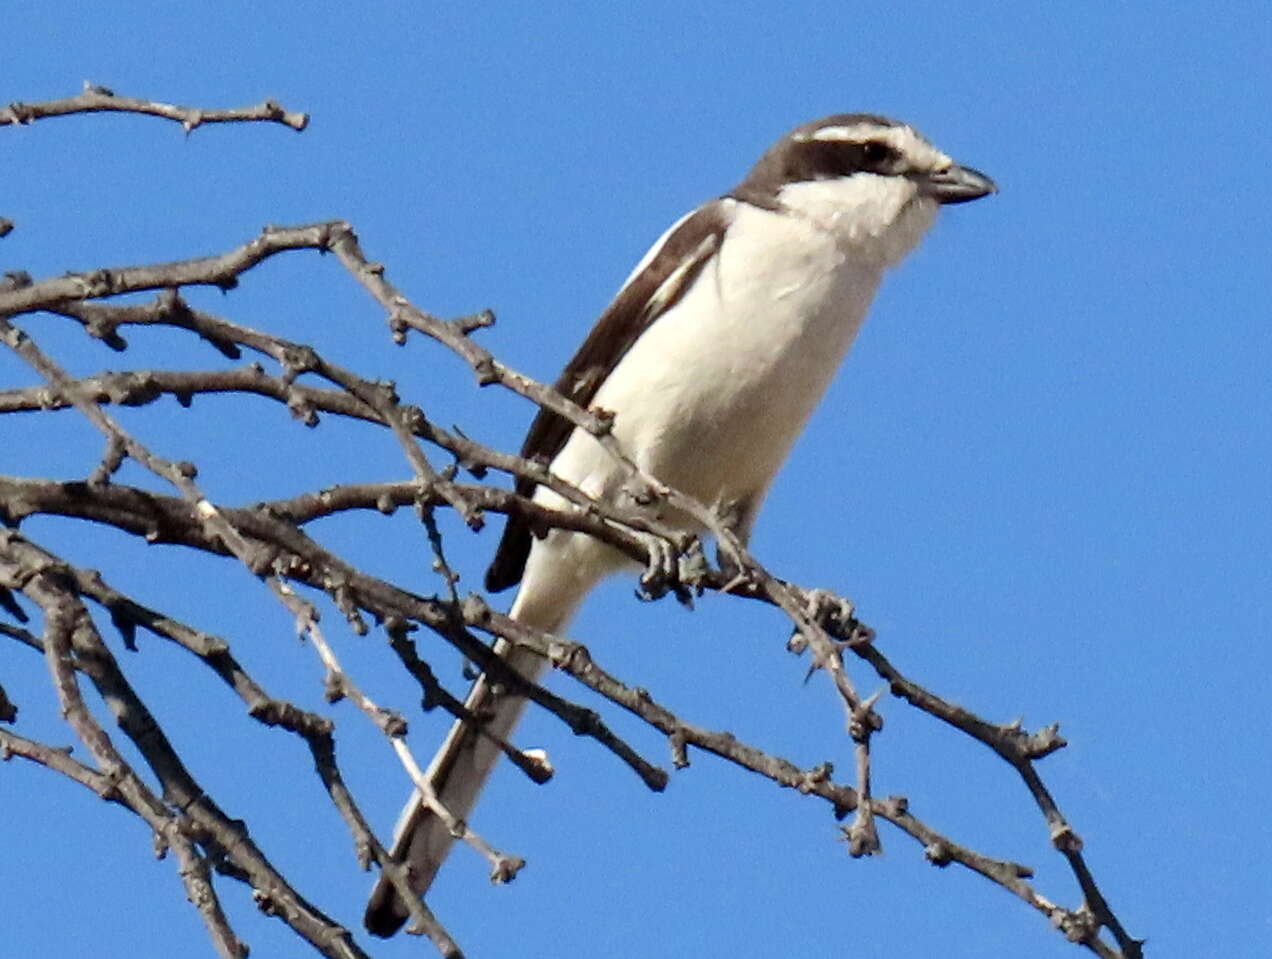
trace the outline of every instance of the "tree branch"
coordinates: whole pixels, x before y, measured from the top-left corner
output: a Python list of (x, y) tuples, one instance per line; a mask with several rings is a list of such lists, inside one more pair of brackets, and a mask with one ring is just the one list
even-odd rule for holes
[[(564, 396), (500, 363), (470, 335), (494, 321), (489, 312), (445, 321), (417, 308), (386, 280), (384, 267), (367, 260), (349, 224), (334, 221), (297, 228), (273, 228), (223, 255), (150, 266), (114, 268), (36, 282), (16, 273), (0, 286), (0, 338), (47, 378), (48, 386), (0, 392), (0, 413), (75, 407), (104, 433), (108, 450), (95, 474), (74, 484), (0, 476), (0, 519), (13, 525), (36, 512), (92, 520), (147, 538), (235, 558), (267, 583), (320, 653), (331, 696), (348, 696), (384, 732), (427, 802), (430, 788), (402, 743), (401, 717), (374, 704), (346, 672), (317, 623), (317, 609), (291, 587), (300, 583), (326, 594), (358, 633), (367, 631), (363, 613), (385, 626), (392, 647), (431, 703), (464, 717), (463, 703), (443, 688), (406, 635), (417, 624), (426, 626), (492, 675), (617, 755), (652, 789), (664, 788), (668, 776), (611, 732), (597, 713), (560, 698), (512, 672), (471, 629), (537, 650), (563, 671), (667, 736), (675, 766), (687, 765), (690, 746), (705, 750), (789, 788), (825, 799), (839, 818), (856, 813), (845, 833), (854, 856), (879, 850), (875, 819), (890, 823), (923, 845), (925, 857), (940, 867), (955, 862), (1007, 888), (1093, 954), (1134, 959), (1141, 953), (1108, 906), (1081, 854), (1081, 843), (1037, 773), (1036, 762), (1065, 744), (1054, 726), (1033, 734), (983, 720), (903, 676), (883, 655), (847, 600), (779, 580), (749, 554), (726, 518), (642, 472), (613, 438), (607, 414), (580, 408)], [(811, 650), (813, 668), (826, 671), (847, 719), (854, 750), (855, 787), (834, 783), (829, 763), (806, 771), (779, 757), (683, 720), (648, 693), (603, 671), (583, 646), (494, 614), (479, 596), (459, 596), (432, 510), (448, 506), (475, 529), (487, 510), (523, 515), (539, 533), (552, 527), (583, 532), (608, 542), (647, 567), (641, 587), (650, 599), (671, 592), (684, 601), (707, 588), (781, 607), (793, 623), (792, 650)], [(189, 308), (177, 292), (185, 284), (233, 288), (239, 275), (266, 258), (292, 249), (330, 250), (388, 313), (390, 329), (398, 343), (413, 329), (443, 343), (471, 364), (481, 386), (497, 382), (591, 433), (625, 469), (636, 493), (634, 506), (592, 500), (535, 463), (497, 451), (432, 425), (419, 408), (402, 402), (392, 385), (358, 376), (311, 349)], [(341, 486), (246, 508), (216, 505), (197, 487), (195, 466), (163, 460), (102, 410), (103, 404), (141, 405), (170, 394), (187, 406), (195, 394), (241, 392), (284, 403), (309, 426), (325, 411), (392, 429), (413, 474), (409, 481)], [(903, 797), (880, 799), (871, 794), (871, 737), (883, 727), (873, 698), (859, 695), (845, 664), (846, 653), (864, 660), (886, 681), (894, 695), (989, 747), (1020, 774), (1083, 891), (1084, 903), (1072, 910), (1055, 905), (1032, 888), (1026, 866), (984, 856), (950, 840), (912, 816)], [(76, 657), (74, 666), (127, 706), (120, 721), (130, 736), (143, 733), (135, 717), (146, 716), (78, 603), (82, 595), (104, 604), (129, 644), (137, 624), (183, 644), (238, 692), (254, 717), (283, 726), (306, 738), (325, 787), (353, 833), (359, 860), (377, 860), (401, 892), (408, 879), (366, 827), (335, 765), (330, 722), (267, 696), (229, 655), (228, 645), (168, 620), (7, 532), (0, 543), (25, 556), (19, 573), (0, 579), (0, 606), (21, 612), (6, 591), (28, 595), (43, 611), (46, 633)], [(115, 349), (126, 349), (120, 326), (162, 324), (192, 332), (234, 360), (244, 346), (276, 361), (282, 372), (274, 377), (258, 366), (222, 372), (140, 371), (73, 379), (11, 320), (36, 309), (71, 317)], [(316, 542), (299, 527), (339, 511), (374, 509), (389, 513), (406, 504), (416, 508), (449, 596), (427, 599), (366, 575)], [(277, 885), (261, 856), (230, 854), (220, 814), (194, 809), (229, 874), (248, 879), (272, 904)], [(572, 508), (552, 511), (505, 490), (453, 480), (460, 466), (480, 478), (491, 467), (560, 491)], [(640, 501), (661, 504), (691, 517), (719, 543), (728, 569), (708, 568), (697, 541), (659, 523)], [(193, 783), (163, 741), (139, 746), (164, 785), (164, 797), (192, 795)], [(173, 484), (179, 497), (158, 496), (111, 481), (126, 456)], [(412, 917), (447, 956), (459, 949), (422, 904)], [(322, 923), (282, 891), (288, 920), (308, 939)], [(75, 711), (66, 673), (53, 671), (55, 683), (81, 737), (95, 735), (90, 722)], [(149, 304), (123, 306), (89, 301), (145, 289), (159, 291)], [(437, 470), (420, 448), (420, 439), (447, 451), (455, 463)], [(534, 779), (545, 770), (509, 743), (499, 744)], [(469, 834), (502, 874), (512, 861)], [(202, 859), (188, 862), (189, 887), (198, 886)], [(335, 389), (298, 385), (303, 375), (319, 376)], [(1118, 951), (1099, 939), (1102, 928), (1112, 932)], [(217, 918), (204, 917), (216, 939)]]
[(304, 130), (308, 123), (308, 114), (288, 111), (271, 99), (253, 107), (206, 110), (116, 95), (112, 90), (86, 81), (80, 94), (62, 99), (29, 103), (15, 102), (0, 108), (0, 125), (28, 125), (40, 119), (96, 112), (120, 112), (154, 116), (179, 122), (187, 134), (203, 125), (221, 123), (266, 122), (281, 124), (298, 132)]

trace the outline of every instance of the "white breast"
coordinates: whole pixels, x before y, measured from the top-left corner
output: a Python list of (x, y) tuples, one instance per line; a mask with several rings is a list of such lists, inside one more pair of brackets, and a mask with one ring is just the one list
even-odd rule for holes
[[(615, 413), (615, 435), (642, 467), (663, 481), (712, 506), (746, 501), (757, 506), (854, 339), (890, 256), (862, 255), (881, 238), (860, 236), (822, 214), (827, 198), (814, 189), (800, 194), (807, 212), (775, 212), (728, 200), (732, 221), (719, 249), (684, 298), (643, 333), (602, 385), (592, 405)], [(615, 496), (623, 478), (593, 439), (576, 432), (552, 464), (553, 471), (597, 496)]]

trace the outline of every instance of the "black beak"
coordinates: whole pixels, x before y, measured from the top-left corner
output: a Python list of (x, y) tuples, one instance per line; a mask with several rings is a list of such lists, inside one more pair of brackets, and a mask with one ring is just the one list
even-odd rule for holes
[(941, 204), (954, 204), (966, 202), (997, 192), (996, 184), (986, 175), (972, 168), (955, 165), (946, 169), (926, 174), (916, 178), (921, 193), (934, 199)]

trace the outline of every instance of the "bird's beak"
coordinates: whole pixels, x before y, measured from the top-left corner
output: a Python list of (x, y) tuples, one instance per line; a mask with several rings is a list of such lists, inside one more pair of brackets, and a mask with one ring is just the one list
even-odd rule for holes
[(970, 167), (953, 165), (945, 169), (916, 177), (920, 193), (932, 198), (941, 204), (954, 204), (966, 202), (997, 192), (996, 184), (986, 175)]

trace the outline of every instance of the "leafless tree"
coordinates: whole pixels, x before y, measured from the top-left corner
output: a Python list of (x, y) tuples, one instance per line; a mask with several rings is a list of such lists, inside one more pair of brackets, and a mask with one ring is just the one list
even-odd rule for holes
[[(17, 704), (0, 688), (0, 754), (40, 764), (146, 821), (161, 852), (168, 852), (220, 955), (237, 958), (248, 953), (220, 902), (216, 878), (249, 884), (257, 903), (326, 957), (365, 956), (357, 938), (300, 894), (306, 877), (282, 875), (248, 833), (200, 784), (136, 689), (112, 643), (132, 649), (141, 630), (190, 653), (243, 701), (249, 720), (293, 732), (311, 752), (318, 776), (353, 837), (357, 866), (381, 868), (412, 904), (411, 931), (426, 934), (444, 956), (460, 956), (459, 945), (426, 904), (410, 897), (404, 869), (391, 861), (343, 778), (335, 747), (334, 718), (273, 696), (244, 668), (214, 624), (185, 623), (111, 586), (110, 573), (87, 569), (24, 534), (22, 521), (37, 514), (87, 522), (241, 564), (284, 605), (321, 663), (328, 702), (349, 701), (383, 733), (426, 801), (437, 803), (405, 741), (406, 717), (369, 699), (320, 625), (321, 607), (336, 609), (357, 634), (379, 633), (422, 691), (424, 705), (467, 719), (462, 699), (440, 682), (416, 637), (429, 632), (630, 767), (651, 791), (665, 788), (669, 773), (614, 732), (603, 714), (520, 679), (491, 654), (497, 638), (532, 647), (579, 683), (666, 736), (677, 769), (698, 749), (830, 806), (855, 857), (880, 851), (878, 820), (916, 841), (928, 862), (977, 872), (1043, 915), (1068, 939), (1107, 959), (1142, 955), (1096, 886), (1077, 836), (1038, 774), (1038, 761), (1065, 745), (1055, 725), (1036, 732), (984, 720), (898, 672), (846, 599), (784, 581), (765, 569), (710, 510), (641, 473), (611, 437), (606, 411), (581, 409), (556, 391), (504, 365), (473, 338), (494, 320), (488, 312), (444, 320), (413, 304), (388, 281), (386, 268), (367, 259), (350, 224), (337, 221), (269, 230), (233, 249), (201, 259), (97, 270), (41, 280), (10, 272), (0, 284), (0, 340), (43, 378), (40, 386), (0, 390), (0, 414), (51, 417), (72, 409), (100, 432), (104, 452), (92, 474), (70, 481), (0, 474), (0, 635), (43, 656), (56, 704), (88, 758), (76, 760), (65, 746), (23, 736)], [(528, 628), (493, 610), (478, 593), (460, 593), (436, 518), (438, 510), (452, 511), (475, 530), (490, 512), (521, 516), (538, 531), (561, 527), (604, 539), (644, 566), (641, 588), (649, 598), (671, 595), (687, 603), (707, 589), (779, 607), (791, 620), (790, 650), (807, 655), (844, 709), (856, 759), (850, 781), (837, 781), (830, 766), (805, 768), (671, 711), (654, 694), (609, 672), (579, 643)], [(391, 338), (402, 345), (422, 336), (442, 343), (470, 365), (479, 385), (510, 390), (560, 414), (598, 439), (630, 471), (631, 502), (620, 506), (591, 500), (533, 462), (479, 443), (438, 424), (388, 383), (360, 375), (307, 344), (259, 331), (191, 306), (181, 291), (202, 286), (232, 291), (241, 275), (266, 259), (308, 252), (327, 253), (387, 316)], [(215, 502), (202, 491), (196, 464), (171, 460), (120, 423), (112, 408), (229, 392), (283, 405), (307, 427), (336, 416), (391, 432), (412, 475), (408, 480), (341, 485), (247, 506)], [(894, 696), (988, 747), (1017, 772), (1083, 892), (1078, 906), (1060, 906), (1037, 891), (1029, 866), (986, 856), (928, 826), (902, 797), (878, 797), (871, 792), (871, 739), (881, 725), (874, 698), (860, 695), (846, 666), (853, 661), (879, 675)], [(38, 311), (64, 318), (121, 353), (128, 327), (165, 327), (196, 338), (229, 359), (254, 358), (232, 369), (141, 369), (74, 376), (32, 336), (25, 320)], [(309, 535), (312, 523), (337, 514), (401, 512), (420, 525), (446, 589), (428, 598), (367, 573)], [(304, 130), (307, 118), (272, 103), (241, 110), (200, 110), (118, 96), (88, 85), (78, 97), (0, 108), (0, 126), (97, 111), (127, 111), (177, 120), (188, 132), (211, 122), (266, 121)], [(724, 561), (712, 565), (698, 541), (660, 526), (653, 503), (692, 513), (710, 532)], [(546, 484), (582, 509), (552, 511), (487, 480), (492, 473)], [(487, 857), (496, 880), (511, 879), (523, 863), (452, 818), (452, 831)], [(552, 774), (539, 757), (502, 742), (507, 757), (536, 782)], [(144, 761), (144, 769), (126, 759), (99, 717), (103, 706)], [(151, 473), (169, 491), (164, 495), (119, 480), (126, 461)], [(0, 237), (16, 227), (0, 217)]]

